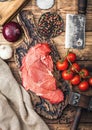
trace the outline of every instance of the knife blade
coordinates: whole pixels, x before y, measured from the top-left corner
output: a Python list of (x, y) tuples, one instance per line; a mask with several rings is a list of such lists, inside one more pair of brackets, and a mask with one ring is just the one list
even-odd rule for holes
[(86, 17), (85, 17), (87, 5), (87, 0), (78, 0), (78, 14), (67, 14), (66, 17), (66, 27), (65, 42), (65, 48), (70, 48), (83, 49), (85, 46), (85, 31)]

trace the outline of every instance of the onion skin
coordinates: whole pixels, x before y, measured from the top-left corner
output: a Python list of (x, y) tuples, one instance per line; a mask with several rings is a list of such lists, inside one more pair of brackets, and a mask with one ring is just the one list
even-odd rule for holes
[(3, 27), (3, 28), (2, 32), (5, 39), (10, 42), (15, 42), (20, 38), (22, 34), (22, 30), (20, 25), (18, 23), (11, 21), (13, 22), (6, 23)]

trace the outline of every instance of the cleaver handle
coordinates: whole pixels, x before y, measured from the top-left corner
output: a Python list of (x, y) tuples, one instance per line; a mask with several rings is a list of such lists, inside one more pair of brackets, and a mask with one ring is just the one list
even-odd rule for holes
[(81, 14), (86, 14), (87, 4), (87, 0), (78, 0), (78, 13)]

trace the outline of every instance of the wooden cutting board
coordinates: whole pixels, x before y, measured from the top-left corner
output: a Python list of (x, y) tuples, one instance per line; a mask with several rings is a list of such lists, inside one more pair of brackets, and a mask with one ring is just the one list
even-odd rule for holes
[(19, 10), (28, 0), (11, 0), (4, 2), (0, 2), (0, 26), (4, 24), (10, 17), (16, 14), (15, 12)]

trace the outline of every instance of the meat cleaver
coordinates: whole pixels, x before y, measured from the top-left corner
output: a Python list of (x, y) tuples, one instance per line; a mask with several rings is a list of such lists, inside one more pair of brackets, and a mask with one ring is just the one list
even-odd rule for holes
[(78, 0), (78, 14), (67, 14), (66, 17), (66, 27), (65, 42), (65, 48), (70, 48), (83, 49), (85, 46), (85, 27), (86, 19), (85, 17), (87, 5), (87, 0)]

